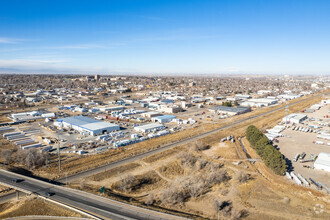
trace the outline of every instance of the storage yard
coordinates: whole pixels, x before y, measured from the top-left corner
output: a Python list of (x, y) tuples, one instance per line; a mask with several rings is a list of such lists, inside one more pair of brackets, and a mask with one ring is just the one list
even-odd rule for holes
[[(300, 185), (315, 187), (324, 188), (325, 192), (330, 185), (330, 174), (329, 170), (330, 166), (330, 157), (328, 156), (330, 152), (330, 131), (329, 124), (330, 120), (328, 117), (330, 108), (329, 104), (324, 104), (312, 112), (305, 111), (300, 114), (292, 114), (287, 117), (283, 117), (282, 124), (269, 131), (268, 136), (272, 138), (274, 143), (285, 157), (289, 160), (292, 165), (288, 171), (291, 175), (287, 177)], [(283, 127), (283, 131), (280, 130), (276, 131), (276, 128), (280, 128)], [(320, 187), (319, 183), (324, 186)], [(292, 122), (287, 124), (284, 122), (288, 122)], [(297, 117), (290, 117), (295, 115)], [(273, 133), (275, 136), (271, 137)]]

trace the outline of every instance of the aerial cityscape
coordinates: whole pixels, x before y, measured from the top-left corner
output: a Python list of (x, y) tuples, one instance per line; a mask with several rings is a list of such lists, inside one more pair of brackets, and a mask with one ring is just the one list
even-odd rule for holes
[(329, 41), (330, 2), (320, 0), (282, 1), (205, 0), (177, 1), (127, 0), (13, 1), (0, 2), (0, 219), (227, 219), (330, 219), (330, 90)]

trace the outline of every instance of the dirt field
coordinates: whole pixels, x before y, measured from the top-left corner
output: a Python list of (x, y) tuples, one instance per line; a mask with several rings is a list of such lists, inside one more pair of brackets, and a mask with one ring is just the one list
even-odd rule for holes
[(51, 203), (35, 197), (30, 197), (26, 198), (23, 198), (19, 201), (4, 203), (5, 204), (0, 204), (0, 219), (8, 218), (12, 217), (32, 215), (58, 216), (77, 217), (82, 217), (81, 215), (72, 211), (58, 206)]
[[(221, 212), (222, 218), (237, 218), (238, 215), (247, 219), (299, 219), (303, 216), (308, 219), (330, 219), (330, 196), (311, 188), (306, 188), (298, 186), (288, 181), (285, 177), (276, 175), (261, 162), (252, 164), (244, 160), (245, 156), (239, 145), (228, 141), (219, 143), (220, 139), (232, 134), (239, 136), (244, 135), (246, 127), (251, 124), (263, 129), (272, 128), (285, 114), (284, 110), (258, 119), (254, 119), (233, 128), (224, 130), (201, 140), (206, 145), (211, 145), (208, 149), (201, 151), (194, 151), (194, 143), (170, 150), (150, 157), (139, 162), (140, 166), (133, 165), (133, 169), (119, 168), (120, 172), (114, 169), (106, 172), (108, 177), (96, 182), (95, 176), (84, 180), (89, 191), (97, 193), (101, 186), (105, 186), (108, 192), (103, 195), (145, 207), (148, 203), (149, 208), (178, 214), (196, 219), (208, 218), (213, 219), (217, 217), (217, 213), (214, 207), (214, 200), (228, 201), (231, 212), (226, 216)], [(181, 201), (173, 204), (166, 202), (164, 195), (169, 188), (176, 193), (177, 186), (186, 192), (192, 188), (185, 188), (186, 184), (193, 186), (195, 180), (213, 172), (212, 164), (220, 164), (216, 170), (227, 174), (227, 179), (210, 186), (198, 194), (191, 194)], [(290, 108), (290, 112), (299, 111), (319, 101), (319, 98)], [(119, 187), (126, 178), (131, 176), (133, 184), (131, 190)], [(244, 144), (251, 158), (260, 158), (243, 138)], [(241, 182), (238, 176), (242, 173), (249, 176), (246, 181)], [(182, 162), (182, 157), (188, 157), (180, 152), (192, 155), (188, 161)], [(197, 158), (191, 165), (192, 158)], [(203, 184), (198, 188), (204, 188)]]
[[(301, 219), (301, 216), (311, 219), (325, 219), (330, 218), (330, 198), (326, 195), (312, 189), (297, 186), (289, 182), (283, 177), (273, 174), (261, 161), (253, 165), (251, 163), (247, 169), (243, 163), (234, 166), (233, 162), (240, 160), (235, 153), (235, 146), (230, 142), (213, 144), (209, 149), (201, 152), (196, 152), (190, 151), (193, 155), (206, 160), (210, 163), (220, 163), (224, 165), (219, 169), (227, 172), (229, 176), (229, 181), (217, 184), (197, 197), (191, 197), (184, 201), (176, 204), (164, 204), (162, 201), (162, 192), (173, 184), (180, 186), (185, 185), (186, 180), (203, 172), (207, 173), (212, 172), (206, 168), (199, 169), (197, 165), (191, 167), (187, 165), (183, 165), (176, 154), (155, 160), (149, 163), (141, 161), (141, 166), (130, 170), (124, 169), (119, 173), (101, 181), (93, 181), (91, 178), (84, 180), (89, 190), (96, 193), (101, 186), (105, 186), (111, 193), (103, 195), (129, 201), (136, 205), (145, 206), (152, 197), (153, 203), (148, 207), (158, 210), (167, 211), (172, 210), (176, 213), (196, 219), (207, 218), (216, 218), (217, 214), (214, 208), (214, 200), (218, 198), (223, 201), (229, 201), (233, 205), (232, 209), (237, 211), (246, 210), (246, 219)], [(121, 180), (129, 175), (135, 176), (138, 179), (151, 179), (130, 191), (122, 191), (117, 188)], [(244, 183), (240, 183), (236, 177), (239, 172), (251, 174), (249, 180)], [(254, 151), (247, 145), (247, 150), (252, 153)], [(189, 152), (189, 147), (186, 147), (186, 151)], [(247, 141), (243, 141), (246, 145)]]

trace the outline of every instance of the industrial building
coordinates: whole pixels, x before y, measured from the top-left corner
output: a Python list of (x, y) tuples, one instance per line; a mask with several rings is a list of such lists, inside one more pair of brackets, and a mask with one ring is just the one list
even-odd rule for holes
[(326, 153), (322, 152), (318, 155), (318, 157), (314, 163), (314, 168), (317, 169), (323, 170), (329, 172), (330, 172), (330, 153)]
[(143, 117), (150, 118), (162, 115), (161, 113), (157, 112), (145, 112), (147, 113), (142, 113), (141, 116)]
[(282, 95), (278, 95), (277, 98), (282, 99), (289, 100), (296, 99), (302, 97), (302, 95), (290, 94), (280, 94)]
[(242, 103), (241, 102), (241, 106), (254, 107), (260, 107), (267, 106), (275, 104), (279, 103), (278, 102), (276, 99), (260, 98), (258, 99), (249, 99), (249, 100)]
[(112, 107), (102, 107), (98, 109), (102, 112), (113, 111), (118, 111), (123, 110), (126, 108), (122, 106), (114, 106)]
[(160, 105), (159, 108), (160, 111), (167, 113), (177, 113), (182, 111), (183, 110), (182, 108), (178, 106), (174, 106), (174, 105), (172, 106)]
[(14, 120), (16, 122), (22, 121), (35, 120), (43, 118), (51, 118), (55, 117), (55, 114), (53, 113), (42, 113), (38, 111), (30, 111), (32, 112), (15, 113), (11, 114), (10, 118)]
[(61, 118), (56, 120), (54, 123), (55, 126), (73, 129), (85, 134), (86, 133), (93, 136), (107, 133), (120, 130), (119, 126), (115, 124), (97, 120), (90, 118), (82, 116), (72, 116), (74, 117)]
[(300, 123), (306, 119), (307, 119), (307, 115), (302, 114), (298, 114), (295, 113), (291, 114), (287, 116), (283, 117), (282, 122), (289, 123), (296, 123), (296, 124)]
[(165, 129), (165, 126), (161, 125), (163, 124), (155, 123), (149, 123), (151, 124), (147, 124), (140, 126), (138, 126), (134, 128), (136, 131), (145, 133), (153, 131), (156, 131)]
[(221, 105), (208, 109), (212, 112), (215, 112), (223, 114), (227, 114), (233, 116), (233, 115), (237, 115), (249, 112), (251, 111), (251, 108), (249, 107), (241, 107), (243, 106), (235, 107), (219, 106)]
[(152, 121), (155, 122), (164, 123), (171, 122), (172, 120), (176, 118), (176, 116), (170, 115), (163, 115), (161, 116), (157, 116), (152, 118)]

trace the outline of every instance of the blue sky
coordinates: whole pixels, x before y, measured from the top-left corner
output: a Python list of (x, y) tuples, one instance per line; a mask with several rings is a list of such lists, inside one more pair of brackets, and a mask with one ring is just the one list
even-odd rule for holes
[(9, 0), (0, 2), (0, 72), (47, 73), (149, 73), (164, 74), (168, 73), (227, 74), (330, 74), (330, 1), (324, 0), (181, 0), (92, 0), (88, 1), (60, 0), (25, 1)]

